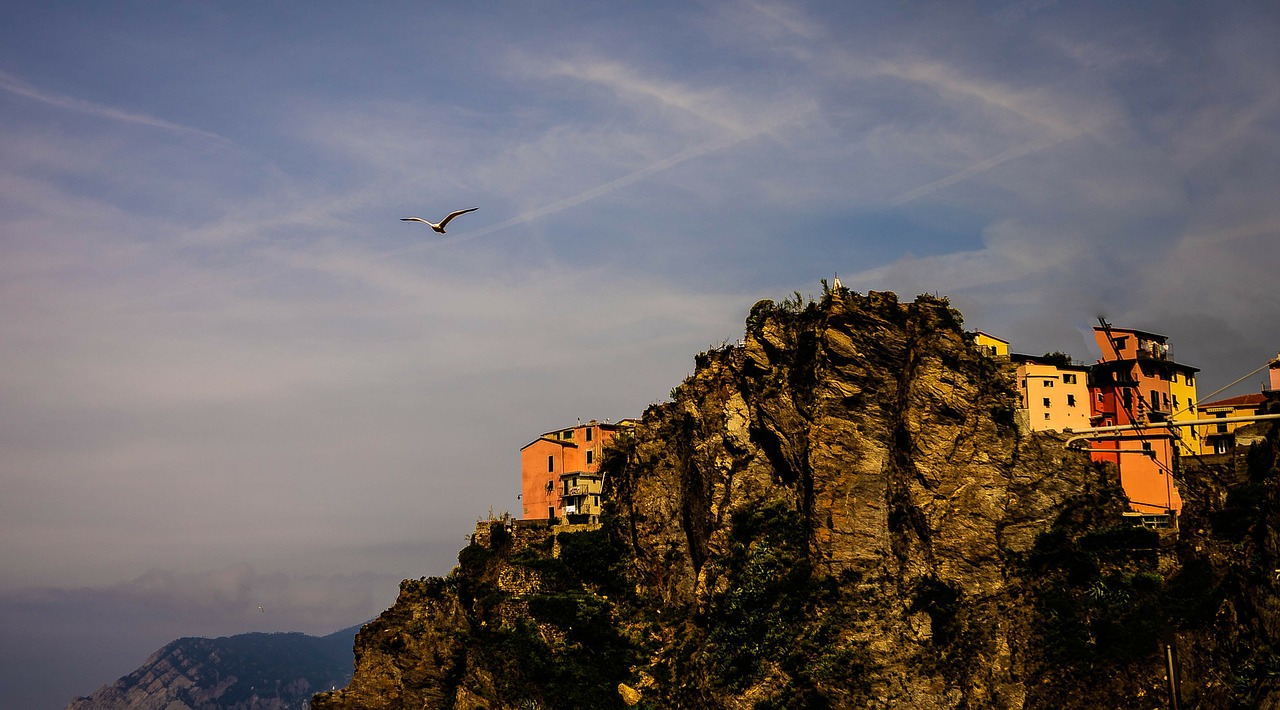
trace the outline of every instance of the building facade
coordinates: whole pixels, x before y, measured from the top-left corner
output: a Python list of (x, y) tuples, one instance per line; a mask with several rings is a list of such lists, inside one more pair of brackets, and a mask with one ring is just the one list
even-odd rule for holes
[[(1187, 400), (1193, 408), (1178, 415), (1194, 419), (1194, 376), (1198, 369), (1175, 363), (1166, 336), (1139, 330), (1113, 327), (1105, 324), (1094, 328), (1094, 336), (1102, 356), (1090, 369), (1091, 422), (1094, 427), (1103, 427), (1158, 424), (1174, 419), (1174, 397)], [(1173, 475), (1174, 451), (1180, 449), (1191, 452), (1191, 444), (1169, 427), (1115, 432), (1090, 441), (1094, 460), (1111, 462), (1117, 466), (1123, 487), (1134, 511), (1146, 514), (1180, 513), (1182, 503)]]
[[(1175, 361), (1166, 336), (1134, 329), (1114, 327), (1104, 323), (1093, 331), (1101, 356), (1093, 365), (1075, 364), (1068, 355), (1055, 353), (1037, 357), (1011, 353), (1020, 399), (1019, 421), (1033, 431), (1087, 432), (1093, 460), (1114, 464), (1134, 514), (1171, 523), (1183, 504), (1173, 474), (1176, 456), (1201, 453), (1200, 427), (1164, 427), (1165, 422), (1192, 421), (1197, 417), (1196, 375), (1199, 369)], [(973, 343), (985, 354), (996, 357), (1008, 352), (1009, 342), (978, 330)]]
[(566, 516), (598, 516), (603, 480), (599, 473), (600, 457), (605, 446), (616, 436), (634, 425), (634, 420), (626, 419), (614, 424), (594, 420), (545, 433), (521, 448), (521, 484), (522, 518), (526, 520), (562, 519)]
[(1016, 363), (1016, 376), (1021, 397), (1022, 415), (1028, 428), (1035, 431), (1048, 430), (1058, 431), (1089, 428), (1091, 415), (1088, 384), (1088, 366), (1076, 365), (1068, 361), (1053, 361), (1049, 359), (1015, 354), (1010, 356), (1012, 362)]
[(995, 357), (1008, 357), (1010, 353), (1009, 348), (1009, 342), (982, 331), (976, 331), (974, 334), (974, 344), (982, 353)]
[[(1201, 404), (1198, 408), (1202, 419), (1222, 419), (1262, 414), (1269, 397), (1263, 393), (1252, 393), (1213, 401)], [(1225, 422), (1192, 427), (1199, 430), (1199, 439), (1204, 454), (1219, 454), (1231, 452), (1235, 445), (1235, 431), (1241, 427), (1248, 426), (1250, 422)]]

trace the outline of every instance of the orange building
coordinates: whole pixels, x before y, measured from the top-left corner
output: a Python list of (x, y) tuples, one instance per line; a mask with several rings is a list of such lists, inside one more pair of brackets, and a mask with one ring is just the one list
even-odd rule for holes
[[(1174, 412), (1171, 396), (1171, 383), (1181, 377), (1193, 376), (1197, 369), (1173, 362), (1166, 336), (1138, 330), (1112, 327), (1105, 324), (1093, 331), (1103, 357), (1090, 369), (1091, 423), (1096, 427), (1143, 425), (1169, 421)], [(1157, 428), (1114, 433), (1091, 442), (1093, 460), (1112, 462), (1117, 466), (1122, 486), (1135, 512), (1153, 514), (1180, 511), (1182, 502), (1172, 476), (1174, 450), (1178, 437), (1170, 428)]]
[(634, 425), (635, 420), (625, 419), (615, 424), (594, 421), (544, 433), (521, 449), (522, 517), (527, 520), (554, 519), (583, 516), (592, 518), (599, 514), (599, 501), (603, 483), (598, 471), (602, 447), (623, 431)]

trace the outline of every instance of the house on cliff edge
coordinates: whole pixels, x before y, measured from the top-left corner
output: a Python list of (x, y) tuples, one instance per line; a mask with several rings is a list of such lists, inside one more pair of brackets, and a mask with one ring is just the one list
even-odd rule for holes
[[(1173, 359), (1167, 336), (1134, 329), (1114, 327), (1104, 322), (1093, 330), (1102, 357), (1090, 368), (1091, 422), (1095, 427), (1152, 425), (1170, 421), (1189, 421), (1195, 418), (1196, 383), (1195, 376), (1199, 369), (1178, 363)], [(1181, 512), (1182, 501), (1173, 477), (1173, 459), (1175, 448), (1179, 454), (1199, 453), (1195, 432), (1165, 427), (1119, 431), (1091, 442), (1093, 460), (1113, 462), (1118, 469), (1122, 485), (1135, 512), (1154, 515)]]
[(1090, 427), (1090, 414), (1088, 379), (1088, 366), (1076, 364), (1066, 358), (1040, 357), (1018, 354), (1012, 354), (1009, 359), (1016, 364), (1016, 375), (1021, 403), (1019, 414), (1024, 426), (1033, 431), (1080, 429)]
[[(1230, 397), (1200, 404), (1198, 408), (1202, 419), (1223, 419), (1264, 414), (1268, 401), (1280, 400), (1280, 354), (1269, 363), (1269, 378), (1260, 392)], [(1218, 454), (1230, 452), (1235, 446), (1235, 432), (1239, 427), (1248, 426), (1248, 422), (1226, 422), (1195, 427), (1202, 445), (1202, 454)]]
[[(1077, 364), (1057, 353), (1040, 357), (1009, 353), (1007, 341), (980, 331), (974, 333), (974, 346), (985, 354), (1000, 359), (1007, 357), (1014, 367), (1020, 398), (1019, 423), (1032, 431), (1082, 431), (1098, 428), (1117, 428), (1089, 438), (1093, 460), (1113, 463), (1134, 513), (1163, 522), (1180, 512), (1182, 501), (1173, 477), (1174, 456), (1201, 454), (1200, 427), (1159, 427), (1162, 422), (1195, 420), (1196, 416), (1196, 374), (1200, 369), (1174, 361), (1166, 336), (1139, 330), (1114, 327), (1105, 323), (1093, 330), (1102, 356), (1094, 365)], [(1119, 429), (1152, 425), (1157, 427)]]
[(616, 423), (592, 421), (544, 433), (521, 449), (521, 482), (522, 518), (526, 520), (548, 520), (565, 519), (571, 522), (594, 522), (599, 514), (603, 480), (598, 471), (603, 447), (620, 433), (634, 427), (636, 419), (624, 419)]

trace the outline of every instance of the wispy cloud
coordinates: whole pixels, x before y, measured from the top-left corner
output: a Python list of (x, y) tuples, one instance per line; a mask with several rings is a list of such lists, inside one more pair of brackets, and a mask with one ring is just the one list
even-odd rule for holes
[(8, 72), (0, 71), (0, 88), (13, 94), (59, 108), (108, 120), (160, 129), (176, 133), (199, 136), (222, 143), (232, 143), (228, 139), (211, 132), (196, 128), (179, 124), (149, 115), (129, 111), (108, 105), (51, 92), (33, 86)]
[(900, 206), (995, 168), (1001, 165), (1020, 158), (1043, 151), (1096, 130), (1097, 126), (1086, 126), (1075, 132), (1062, 135), (1051, 135), (1045, 138), (1012, 147), (990, 158), (978, 162), (964, 169), (937, 180), (908, 191), (894, 198), (891, 203), (896, 206)]
[(802, 119), (806, 115), (803, 111), (784, 120), (762, 126), (745, 133), (734, 132), (724, 137), (698, 144), (627, 174), (574, 195), (523, 212), (504, 221), (457, 238), (453, 241), (466, 241), (482, 237), (568, 209), (574, 208), (592, 200), (602, 197), (685, 162), (725, 150), (735, 145), (771, 132), (793, 121)]
[(678, 82), (657, 79), (653, 76), (643, 74), (624, 64), (599, 57), (583, 57), (571, 60), (564, 59), (547, 62), (533, 71), (539, 74), (568, 78), (607, 87), (627, 101), (646, 100), (693, 115), (719, 129), (741, 134), (753, 131), (752, 123), (741, 110), (734, 108), (731, 99), (722, 88), (700, 91)]

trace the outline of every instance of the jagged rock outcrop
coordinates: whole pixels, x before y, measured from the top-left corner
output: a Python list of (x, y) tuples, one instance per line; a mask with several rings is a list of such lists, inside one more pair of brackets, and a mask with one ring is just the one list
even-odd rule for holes
[[(1163, 707), (1167, 696), (1164, 641), (1176, 651), (1193, 637), (1211, 645), (1225, 571), (1212, 565), (1200, 578), (1184, 570), (1175, 537), (1125, 523), (1125, 503), (1112, 471), (1065, 447), (1061, 436), (1020, 432), (1014, 424), (1015, 395), (1009, 370), (972, 347), (946, 300), (923, 296), (908, 304), (887, 293), (856, 294), (837, 288), (817, 303), (761, 301), (750, 311), (744, 343), (700, 354), (695, 373), (672, 392), (672, 402), (651, 407), (632, 437), (620, 438), (603, 462), (609, 513), (598, 528), (549, 527), (502, 519), (482, 524), (449, 577), (405, 581), (396, 604), (357, 636), (355, 675), (349, 688), (316, 696), (314, 708), (884, 708)], [(1276, 597), (1267, 591), (1248, 613), (1258, 615)], [(1275, 537), (1253, 532), (1261, 549), (1275, 549)], [(1262, 689), (1266, 673), (1250, 671), (1243, 676)], [(1258, 513), (1249, 531), (1265, 529), (1268, 516)], [(1246, 662), (1224, 661), (1231, 673)]]
[(165, 645), (135, 671), (85, 697), (74, 699), (66, 710), (290, 710), (306, 708), (315, 692), (346, 684), (351, 678), (352, 643), (356, 630), (355, 626), (320, 638), (299, 633), (254, 633), (218, 638), (182, 638)]

